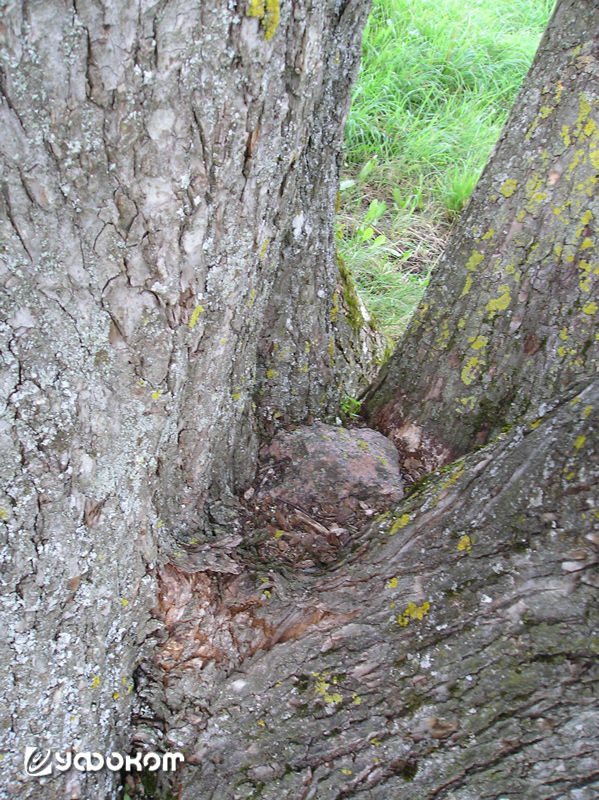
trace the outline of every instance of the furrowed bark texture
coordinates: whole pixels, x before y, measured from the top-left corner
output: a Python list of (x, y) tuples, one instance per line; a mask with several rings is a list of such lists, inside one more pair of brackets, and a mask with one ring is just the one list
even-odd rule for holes
[(0, 509), (2, 540), (1, 732), (3, 795), (25, 797), (103, 797), (111, 794), (110, 773), (72, 774), (62, 782), (20, 784), (24, 746), (109, 752), (127, 747), (133, 669), (152, 626), (148, 611), (156, 599), (156, 563), (173, 544), (219, 534), (206, 511), (217, 497), (226, 498), (252, 480), (260, 423), (336, 412), (341, 383), (353, 372), (368, 373), (369, 341), (335, 258), (333, 224), (339, 154), (351, 82), (356, 72), (367, 1), (227, 3), (191, 0), (108, 2), (42, 0), (2, 7), (1, 41), (0, 167), (2, 412)]
[(531, 800), (594, 800), (599, 794), (599, 609), (596, 596), (599, 585), (599, 384), (598, 380), (549, 405), (540, 421), (530, 421), (432, 476), (406, 500), (371, 525), (347, 557), (321, 577), (284, 573), (273, 563), (239, 562), (240, 574), (226, 576), (169, 567), (164, 579), (163, 613), (169, 635), (153, 668), (145, 664), (138, 679), (153, 711), (140, 709), (149, 724), (139, 726), (138, 741), (156, 742), (156, 728), (164, 719), (162, 746), (184, 748), (188, 760), (173, 794), (186, 800), (337, 800), (346, 797), (362, 800), (458, 800), (516, 798)]
[(537, 407), (580, 376), (596, 374), (599, 346), (597, 328), (599, 277), (597, 220), (599, 216), (599, 52), (595, 36), (599, 23), (599, 5), (591, 0), (560, 0), (500, 140), (459, 223), (407, 333), (368, 396), (365, 408), (374, 425), (391, 436), (405, 453), (429, 452), (423, 458), (431, 468), (465, 451), (517, 420), (527, 409)]

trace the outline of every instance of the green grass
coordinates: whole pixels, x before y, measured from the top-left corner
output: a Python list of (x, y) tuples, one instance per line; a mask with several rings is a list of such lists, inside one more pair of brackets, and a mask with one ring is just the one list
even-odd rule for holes
[(463, 208), (490, 153), (529, 66), (553, 6), (552, 0), (421, 0), (375, 0), (364, 38), (362, 67), (354, 95), (346, 133), (346, 168), (343, 176), (338, 231), (339, 248), (354, 275), (366, 303), (384, 329), (395, 339), (405, 328), (447, 239), (451, 226)]

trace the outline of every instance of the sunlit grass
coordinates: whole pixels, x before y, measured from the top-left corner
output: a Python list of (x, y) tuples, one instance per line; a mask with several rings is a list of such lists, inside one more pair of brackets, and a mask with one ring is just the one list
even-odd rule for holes
[[(355, 91), (346, 134), (346, 169), (343, 177), (338, 239), (341, 252), (352, 270), (366, 303), (384, 328), (396, 338), (404, 329), (444, 245), (449, 230), (465, 204), (490, 153), (529, 66), (553, 6), (552, 0), (391, 0), (375, 0), (364, 39), (362, 68)], [(373, 200), (377, 201), (375, 218), (368, 220)]]

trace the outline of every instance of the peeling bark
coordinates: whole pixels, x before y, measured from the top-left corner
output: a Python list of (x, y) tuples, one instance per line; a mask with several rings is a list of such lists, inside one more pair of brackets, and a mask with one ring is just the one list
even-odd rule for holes
[(599, 24), (599, 6), (592, 0), (560, 0), (499, 141), (460, 220), (407, 333), (363, 404), (374, 426), (393, 437), (400, 450), (417, 461), (421, 474), (488, 440), (532, 408), (539, 407), (577, 379), (596, 374), (598, 362), (599, 267), (597, 227), (599, 216), (599, 63), (595, 33)]
[[(596, 381), (553, 402), (539, 422), (530, 419), (490, 445), (435, 474), (390, 512), (377, 519), (334, 567), (318, 575), (280, 573), (275, 566), (239, 557), (235, 576), (171, 566), (164, 572), (161, 614), (169, 636), (156, 656), (160, 670), (139, 692), (164, 724), (162, 746), (184, 749), (188, 759), (174, 793), (185, 800), (354, 798), (414, 800), (504, 798), (594, 800), (599, 790), (599, 610), (596, 597), (599, 586), (599, 385)], [(140, 724), (137, 736), (141, 747), (156, 741), (154, 728)]]

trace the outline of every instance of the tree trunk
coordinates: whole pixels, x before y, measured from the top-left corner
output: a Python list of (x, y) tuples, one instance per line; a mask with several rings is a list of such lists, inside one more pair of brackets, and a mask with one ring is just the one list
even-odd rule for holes
[(498, 144), (464, 212), (408, 331), (366, 400), (365, 407), (373, 425), (393, 437), (400, 450), (413, 461), (415, 472), (431, 469), (482, 443), (519, 419), (529, 409), (537, 408), (579, 377), (596, 375), (599, 349), (597, 326), (599, 268), (597, 224), (599, 217), (599, 66), (596, 33), (599, 23), (599, 8), (595, 0), (560, 0)]
[(165, 747), (182, 749), (188, 757), (172, 795), (187, 800), (337, 800), (348, 797), (358, 800), (457, 800), (519, 798), (530, 800), (593, 800), (599, 794), (599, 612), (597, 601), (599, 577), (599, 380), (549, 405), (539, 425), (534, 417), (496, 442), (451, 465), (370, 526), (343, 560), (321, 576), (285, 573), (275, 565), (247, 559), (237, 575), (222, 576), (169, 566), (165, 574), (162, 607), (169, 636), (157, 658), (167, 680), (152, 685), (150, 664), (142, 667), (139, 686), (154, 712), (138, 730), (138, 740), (151, 746), (162, 717)]
[[(436, 476), (364, 531), (333, 567), (318, 574), (296, 573), (265, 562), (240, 539), (234, 495), (253, 478), (259, 434), (289, 421), (336, 413), (340, 383), (369, 359), (369, 341), (351, 285), (335, 259), (332, 224), (342, 127), (367, 7), (359, 2), (320, 4), (252, 0), (243, 6), (168, 0), (133, 5), (41, 2), (9, 6), (4, 15), (1, 90), (3, 340), (2, 498), (3, 546), (2, 735), (5, 795), (34, 798), (115, 797), (116, 789), (108, 771), (23, 781), (23, 748), (106, 752), (127, 750), (132, 734), (138, 748), (184, 751), (186, 764), (169, 786), (169, 774), (146, 773), (145, 794), (200, 800), (379, 798), (592, 798), (598, 793), (597, 608), (598, 381), (555, 399), (560, 385), (585, 372), (594, 351), (592, 299), (572, 308), (566, 331), (581, 357), (532, 386), (523, 367), (510, 377), (516, 424), (507, 435)], [(503, 244), (512, 257), (546, 248), (536, 271), (509, 266), (499, 245), (497, 282), (483, 269), (477, 302), (465, 267), (457, 289), (449, 265), (439, 272), (456, 302), (468, 299), (483, 327), (468, 330), (475, 352), (498, 353), (511, 323), (538, 378), (538, 353), (554, 353), (535, 326), (538, 349), (517, 309), (538, 308), (537, 292), (552, 297), (547, 342), (568, 298), (586, 296), (594, 284), (593, 233), (585, 182), (594, 158), (594, 97), (578, 73), (595, 76), (593, 45), (584, 45), (562, 69), (563, 90), (534, 115), (522, 100), (530, 178), (540, 174), (542, 127), (569, 108), (560, 154), (548, 148), (547, 186), (527, 196), (518, 172), (505, 172), (520, 139), (510, 130), (496, 155), (504, 172), (492, 210), (480, 207), (477, 250), (485, 260), (492, 216)], [(580, 29), (591, 30), (596, 6), (563, 0), (535, 70), (543, 75)], [(547, 208), (557, 221), (564, 262), (554, 281), (546, 275), (550, 252)], [(478, 365), (464, 361), (474, 417), (480, 399)], [(437, 334), (462, 340), (464, 325), (446, 311)], [(445, 451), (464, 449), (485, 426), (472, 433), (441, 437)], [(437, 405), (449, 419), (457, 400), (450, 387)], [(525, 394), (539, 410), (521, 423)], [(488, 357), (490, 378), (504, 374)]]
[(335, 0), (314, 6), (304, 0), (231, 3), (168, 0), (136, 2), (49, 1), (7, 5), (3, 10), (0, 90), (2, 347), (2, 615), (5, 631), (0, 644), (3, 777), (12, 797), (112, 797), (111, 773), (70, 773), (65, 777), (22, 785), (24, 748), (110, 752), (128, 748), (133, 671), (156, 624), (148, 615), (157, 595), (156, 568), (182, 543), (222, 537), (224, 524), (235, 527), (233, 495), (252, 481), (260, 429), (313, 415), (335, 415), (343, 383), (353, 395), (371, 368), (372, 339), (350, 285), (335, 259), (333, 222), (343, 130), (368, 2)]

